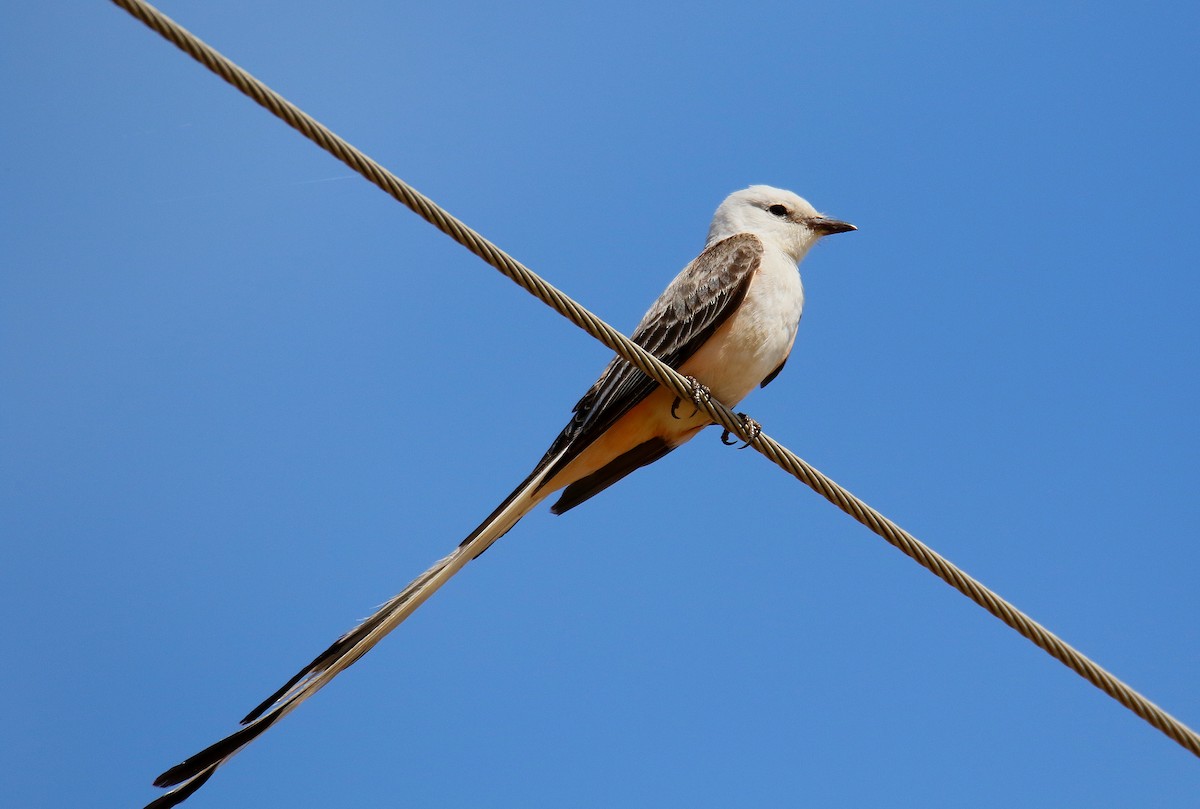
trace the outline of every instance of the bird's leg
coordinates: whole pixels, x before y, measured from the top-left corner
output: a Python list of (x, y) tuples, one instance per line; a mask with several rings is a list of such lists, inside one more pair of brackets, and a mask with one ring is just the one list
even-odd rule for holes
[[(684, 376), (691, 386), (691, 399), (695, 406), (693, 412), (686, 418), (690, 418), (698, 413), (700, 406), (705, 403), (710, 399), (711, 395), (710, 389), (699, 382), (695, 377), (689, 376)], [(670, 409), (671, 416), (677, 420), (681, 418), (677, 413), (677, 409), (681, 402), (681, 397), (677, 396), (674, 400)]]
[[(748, 447), (753, 440), (757, 439), (762, 432), (762, 427), (758, 422), (743, 413), (735, 413), (737, 417), (750, 437), (739, 449), (744, 449)], [(731, 432), (727, 429), (722, 431), (721, 442), (729, 447), (737, 443), (737, 439), (731, 439)]]

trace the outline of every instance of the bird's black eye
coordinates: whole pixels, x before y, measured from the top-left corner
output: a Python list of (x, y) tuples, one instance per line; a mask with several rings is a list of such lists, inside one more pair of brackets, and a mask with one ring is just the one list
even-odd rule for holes
[(779, 204), (775, 204), (768, 207), (768, 212), (774, 215), (782, 218), (788, 216), (788, 209), (783, 205)]

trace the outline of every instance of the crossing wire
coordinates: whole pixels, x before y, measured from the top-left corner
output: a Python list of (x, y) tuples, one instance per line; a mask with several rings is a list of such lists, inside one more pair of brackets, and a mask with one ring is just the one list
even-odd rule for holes
[[(143, 0), (111, 0), (119, 6), (326, 151), (410, 209), (655, 380), (682, 397), (691, 397), (691, 385), (688, 380), (400, 179)], [(1195, 732), (861, 500), (764, 433), (753, 435), (734, 413), (713, 399), (700, 405), (709, 416), (843, 511), (1185, 748), (1200, 758), (1200, 736)]]

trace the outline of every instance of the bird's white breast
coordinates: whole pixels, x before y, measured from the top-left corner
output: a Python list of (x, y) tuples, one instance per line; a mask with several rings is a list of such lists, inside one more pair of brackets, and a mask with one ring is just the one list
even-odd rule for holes
[(741, 306), (683, 366), (680, 372), (693, 376), (709, 387), (714, 397), (728, 406), (736, 404), (787, 358), (795, 338), (803, 307), (804, 293), (796, 262), (779, 248), (766, 244), (761, 266), (754, 275)]

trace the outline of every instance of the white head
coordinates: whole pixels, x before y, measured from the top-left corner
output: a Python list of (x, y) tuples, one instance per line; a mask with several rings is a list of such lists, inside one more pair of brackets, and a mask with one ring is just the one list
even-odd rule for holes
[(723, 201), (715, 213), (708, 236), (708, 245), (738, 233), (752, 233), (781, 248), (797, 263), (822, 236), (856, 230), (853, 225), (820, 215), (806, 200), (791, 192), (763, 185), (756, 185), (732, 194)]

